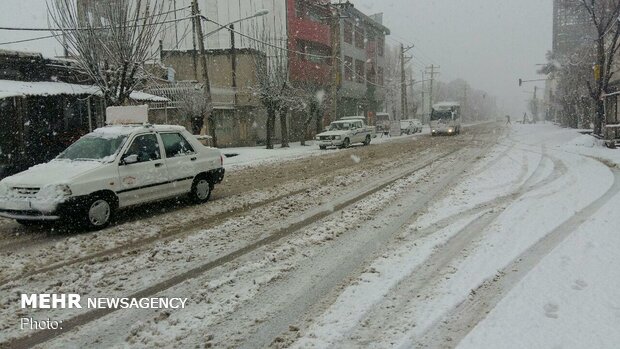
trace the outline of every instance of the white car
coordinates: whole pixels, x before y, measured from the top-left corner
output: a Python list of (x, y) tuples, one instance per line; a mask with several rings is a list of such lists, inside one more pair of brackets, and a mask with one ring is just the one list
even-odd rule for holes
[(416, 130), (417, 133), (421, 133), (423, 130), (423, 126), (422, 122), (418, 119), (412, 119), (411, 121), (413, 126)]
[(405, 134), (409, 135), (422, 132), (422, 125), (419, 120), (415, 119), (410, 119), (406, 120), (400, 120), (400, 122), (401, 134)]
[(167, 126), (136, 125), (132, 126), (111, 126), (98, 129), (75, 142), (55, 159), (47, 163), (35, 166), (23, 172), (0, 180), (0, 216), (15, 219), (22, 224), (45, 221), (78, 222), (93, 230), (102, 229), (108, 225), (116, 210), (136, 205), (184, 195), (189, 195), (195, 203), (203, 203), (209, 199), (215, 184), (221, 183), (224, 177), (223, 158), (219, 150), (204, 146), (184, 128), (179, 126)]
[(361, 143), (365, 145), (370, 145), (374, 133), (374, 129), (365, 125), (365, 122), (361, 120), (340, 120), (331, 123), (327, 131), (317, 135), (316, 139), (320, 149), (325, 149), (328, 147), (334, 147), (347, 148), (352, 144), (357, 143)]

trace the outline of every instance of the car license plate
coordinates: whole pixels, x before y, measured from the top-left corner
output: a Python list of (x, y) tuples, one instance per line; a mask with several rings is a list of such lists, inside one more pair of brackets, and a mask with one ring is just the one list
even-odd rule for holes
[(15, 210), (19, 211), (20, 210), (29, 210), (31, 209), (31, 205), (29, 201), (3, 201), (5, 202), (0, 202), (0, 208), (2, 208), (8, 210)]

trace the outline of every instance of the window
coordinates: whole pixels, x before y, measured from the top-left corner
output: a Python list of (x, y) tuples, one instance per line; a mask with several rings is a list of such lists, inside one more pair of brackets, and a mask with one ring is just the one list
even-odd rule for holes
[(306, 8), (305, 4), (303, 0), (296, 0), (295, 4), (296, 16), (298, 18), (302, 18), (305, 16)]
[(309, 61), (316, 63), (323, 64), (330, 64), (330, 60), (331, 50), (329, 47), (325, 46), (315, 43), (307, 41), (302, 40), (298, 40), (297, 46), (297, 50), (306, 54), (304, 55), (299, 55), (300, 58)]
[(355, 31), (355, 45), (357, 48), (364, 49), (365, 47), (365, 37), (364, 30), (362, 27), (358, 26), (356, 26)]
[(377, 40), (377, 51), (379, 56), (382, 57), (384, 56), (385, 50), (385, 37), (381, 36), (379, 36)]
[(364, 72), (365, 73), (364, 69), (365, 65), (364, 61), (358, 60), (356, 60), (355, 65), (355, 67), (356, 79), (358, 83), (363, 83), (364, 81), (365, 76)]
[(177, 133), (165, 133), (161, 135), (167, 158), (171, 158), (181, 156), (192, 154), (194, 153), (194, 149), (181, 134)]
[(377, 83), (382, 86), (384, 85), (384, 71), (383, 67), (378, 67), (377, 76)]
[(344, 76), (346, 81), (353, 81), (353, 68), (354, 70), (353, 63), (353, 58), (351, 57), (345, 56), (344, 61)]
[(344, 39), (345, 43), (352, 44), (353, 44), (353, 26), (351, 22), (345, 21), (344, 24)]
[(374, 65), (369, 63), (370, 64), (367, 64), (366, 78), (369, 82), (373, 83), (377, 83), (377, 79), (376, 81), (377, 76), (376, 71), (374, 67)]
[(102, 161), (111, 160), (119, 152), (127, 137), (125, 136), (120, 136), (113, 138), (100, 136), (91, 133), (74, 143), (58, 156), (59, 159), (80, 160), (98, 160)]
[(319, 22), (319, 23), (323, 22), (323, 17), (327, 17), (329, 14), (322, 14), (320, 10), (314, 5), (307, 4), (307, 0), (296, 0), (295, 8), (296, 12), (296, 17), (300, 19), (304, 18), (315, 22)]
[(136, 137), (129, 148), (125, 154), (124, 158), (125, 158), (131, 155), (138, 155), (138, 162), (146, 162), (153, 161), (161, 159), (161, 154), (159, 144), (157, 138), (155, 134), (149, 134)]

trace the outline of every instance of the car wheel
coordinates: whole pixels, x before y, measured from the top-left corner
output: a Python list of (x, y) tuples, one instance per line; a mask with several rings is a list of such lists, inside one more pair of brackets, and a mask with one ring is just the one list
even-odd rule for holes
[(86, 207), (86, 224), (89, 230), (100, 230), (106, 227), (110, 224), (114, 211), (114, 205), (113, 201), (103, 196), (95, 195), (91, 199)]
[(350, 144), (350, 142), (349, 138), (345, 138), (341, 147), (342, 148), (344, 149), (349, 148)]
[(365, 141), (364, 140), (364, 145), (366, 146), (370, 145), (371, 141), (371, 136), (369, 135), (367, 135)]
[(326, 150), (328, 148), (325, 146), (320, 146), (318, 147), (322, 150)]
[(198, 204), (207, 202), (210, 198), (213, 187), (213, 185), (206, 176), (202, 176), (195, 179), (191, 189), (190, 196), (193, 202)]

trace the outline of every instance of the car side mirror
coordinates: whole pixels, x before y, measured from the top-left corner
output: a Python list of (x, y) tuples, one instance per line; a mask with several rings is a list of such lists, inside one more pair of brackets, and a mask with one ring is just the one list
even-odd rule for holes
[(121, 163), (121, 164), (126, 165), (133, 164), (138, 162), (138, 156), (137, 154), (133, 154), (125, 157), (123, 159)]

